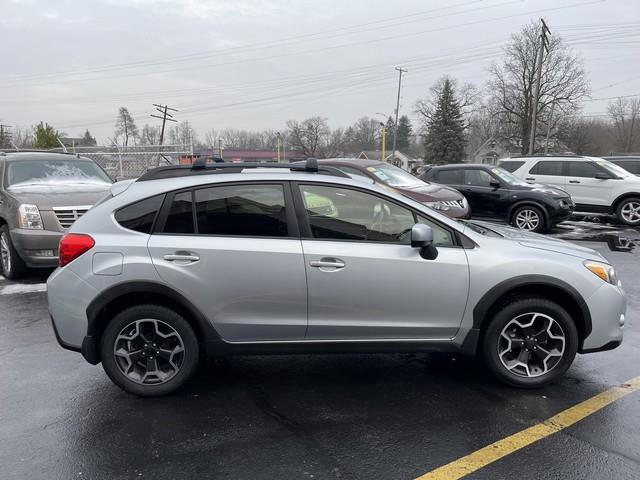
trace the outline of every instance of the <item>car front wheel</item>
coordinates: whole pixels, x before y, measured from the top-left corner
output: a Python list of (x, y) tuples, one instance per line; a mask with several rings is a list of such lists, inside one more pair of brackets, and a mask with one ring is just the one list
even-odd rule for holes
[(640, 198), (633, 197), (623, 200), (618, 206), (616, 210), (616, 214), (619, 221), (624, 224), (629, 225), (635, 226), (640, 225)]
[(7, 225), (3, 225), (0, 229), (0, 267), (2, 272), (7, 279), (17, 279), (27, 274), (27, 267), (22, 259), (18, 254), (11, 240), (9, 229)]
[(126, 309), (117, 315), (107, 326), (101, 339), (100, 354), (104, 370), (113, 382), (129, 393), (145, 397), (162, 396), (173, 392), (185, 383), (196, 370), (199, 357), (199, 344), (193, 330), (187, 321), (176, 312), (165, 307), (154, 305), (141, 305)]
[(568, 369), (577, 354), (578, 336), (574, 322), (566, 311), (556, 303), (542, 298), (514, 298), (504, 305), (490, 322), (482, 344), (485, 362), (491, 371), (498, 379), (510, 385), (523, 388), (535, 388), (544, 386), (554, 381)]
[(522, 230), (529, 231), (537, 233), (543, 231), (545, 227), (545, 219), (542, 211), (538, 208), (533, 206), (526, 205), (517, 208), (512, 215), (511, 222), (512, 226)]

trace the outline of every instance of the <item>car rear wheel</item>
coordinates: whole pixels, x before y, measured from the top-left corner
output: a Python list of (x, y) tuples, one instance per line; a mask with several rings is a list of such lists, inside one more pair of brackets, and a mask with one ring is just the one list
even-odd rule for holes
[(640, 198), (635, 197), (623, 200), (618, 206), (616, 210), (616, 214), (619, 221), (627, 225), (631, 225), (635, 226), (640, 225)]
[(517, 208), (512, 215), (511, 222), (512, 226), (522, 230), (534, 232), (540, 232), (544, 230), (545, 226), (545, 218), (542, 211), (538, 208), (534, 206), (525, 205)]
[(574, 322), (566, 311), (556, 303), (542, 298), (514, 298), (504, 305), (491, 321), (483, 339), (483, 353), (486, 364), (497, 378), (510, 385), (523, 388), (535, 388), (544, 386), (554, 381), (568, 369), (577, 354), (578, 336)]
[(196, 370), (199, 358), (199, 346), (195, 333), (187, 321), (176, 312), (165, 307), (154, 305), (141, 305), (126, 309), (117, 315), (107, 326), (101, 340), (100, 354), (104, 370), (113, 382), (129, 393), (145, 397), (162, 396), (173, 392), (184, 384)]
[(11, 239), (9, 229), (7, 225), (3, 225), (0, 229), (0, 267), (2, 272), (7, 279), (17, 279), (25, 276), (28, 270), (24, 262), (17, 253)]

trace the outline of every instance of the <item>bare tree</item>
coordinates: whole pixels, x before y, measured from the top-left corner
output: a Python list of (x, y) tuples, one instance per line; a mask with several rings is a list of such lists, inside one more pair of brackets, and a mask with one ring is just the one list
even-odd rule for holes
[(633, 152), (638, 146), (638, 140), (640, 140), (640, 97), (634, 98), (619, 98), (612, 102), (608, 107), (608, 112), (613, 122), (616, 143), (616, 147), (620, 152), (625, 153)]
[(12, 136), (12, 143), (19, 148), (28, 148), (33, 147), (34, 135), (32, 127), (23, 127), (17, 126), (13, 129)]
[(121, 138), (123, 139), (122, 145), (127, 148), (130, 139), (138, 138), (139, 134), (138, 127), (137, 127), (133, 118), (126, 107), (120, 107), (117, 118), (116, 123), (115, 137), (116, 141)]
[(294, 120), (287, 121), (287, 126), (289, 130), (289, 143), (308, 157), (317, 157), (320, 153), (323, 141), (326, 141), (330, 134), (330, 130), (326, 118), (317, 116), (306, 119), (301, 122)]
[[(519, 33), (512, 35), (511, 42), (504, 48), (504, 60), (499, 64), (494, 62), (489, 69), (491, 79), (487, 86), (495, 109), (494, 113), (500, 116), (502, 122), (511, 123), (517, 128), (522, 154), (527, 153), (529, 142), (535, 81), (536, 54), (539, 43), (539, 25), (533, 22), (524, 27)], [(581, 61), (563, 42), (560, 36), (552, 35), (546, 52), (543, 59), (541, 85), (539, 93), (537, 117), (541, 123), (548, 121), (551, 108), (555, 103), (555, 112), (557, 116), (573, 114), (579, 110), (581, 101), (589, 94), (589, 85)]]
[(351, 138), (350, 139), (357, 148), (359, 150), (376, 150), (378, 141), (380, 128), (379, 121), (365, 116), (357, 120), (352, 127), (352, 131), (350, 131)]
[(158, 145), (159, 143), (161, 128), (160, 126), (154, 126), (147, 124), (145, 124), (142, 129), (141, 135), (140, 136), (140, 140), (141, 144), (146, 145)]
[(193, 128), (188, 120), (174, 125), (169, 129), (168, 136), (170, 143), (176, 145), (181, 145), (186, 146), (197, 143), (197, 134)]

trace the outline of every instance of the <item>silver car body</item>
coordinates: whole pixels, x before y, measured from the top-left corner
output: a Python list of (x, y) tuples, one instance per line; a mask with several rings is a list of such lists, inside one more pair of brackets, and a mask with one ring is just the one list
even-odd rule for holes
[[(48, 279), (49, 310), (61, 345), (87, 354), (88, 312), (105, 291), (142, 282), (160, 285), (180, 294), (199, 312), (227, 345), (295, 344), (321, 347), (329, 343), (346, 345), (419, 343), (422, 348), (465, 350), (479, 338), (479, 323), (493, 299), (519, 286), (559, 286), (571, 294), (591, 323), (580, 345), (581, 353), (609, 348), (622, 340), (626, 302), (623, 287), (605, 282), (584, 267), (584, 260), (606, 261), (598, 252), (562, 241), (505, 227), (491, 226), (503, 235), (484, 235), (417, 202), (374, 185), (343, 177), (265, 169), (218, 175), (198, 175), (139, 182), (119, 182), (112, 187), (113, 197), (95, 206), (72, 226), (70, 232), (90, 234), (96, 242), (92, 250), (55, 272)], [(155, 195), (188, 187), (257, 181), (316, 183), (359, 188), (391, 199), (454, 230), (468, 239), (468, 247), (439, 247), (437, 260), (425, 260), (409, 245), (288, 238), (250, 238), (219, 236), (150, 235), (125, 229), (114, 220), (114, 210)], [(199, 261), (182, 264), (164, 259), (177, 252), (197, 254)], [(341, 259), (345, 268), (314, 268), (309, 265), (330, 258)]]

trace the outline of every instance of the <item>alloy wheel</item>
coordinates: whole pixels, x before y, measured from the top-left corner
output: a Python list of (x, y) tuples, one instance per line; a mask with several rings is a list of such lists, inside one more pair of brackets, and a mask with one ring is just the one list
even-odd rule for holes
[(532, 231), (538, 227), (540, 223), (540, 217), (538, 213), (534, 210), (528, 209), (521, 209), (517, 214), (515, 218), (515, 223), (518, 228), (523, 230)]
[(498, 356), (503, 366), (510, 372), (518, 376), (532, 378), (546, 374), (559, 364), (563, 357), (567, 341), (563, 330), (559, 323), (551, 317), (545, 314), (532, 312), (519, 315), (508, 322), (501, 332), (498, 342)]
[(9, 242), (7, 237), (5, 233), (0, 234), (0, 260), (2, 267), (2, 272), (6, 273), (11, 271), (11, 255), (9, 247)]
[(121, 372), (130, 380), (138, 384), (151, 385), (157, 385), (165, 383), (175, 376), (180, 370), (184, 362), (184, 344), (178, 332), (171, 326), (164, 322), (154, 319), (141, 319), (130, 323), (123, 328), (116, 338), (113, 351), (116, 363)]
[(620, 212), (622, 216), (625, 221), (632, 224), (640, 222), (640, 202), (633, 201), (629, 201), (622, 207)]

